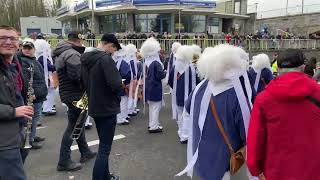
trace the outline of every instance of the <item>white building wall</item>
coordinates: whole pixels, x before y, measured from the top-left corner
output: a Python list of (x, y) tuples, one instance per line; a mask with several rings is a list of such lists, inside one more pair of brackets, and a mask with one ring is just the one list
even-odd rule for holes
[(55, 17), (21, 17), (20, 19), (21, 31), (21, 35), (24, 36), (28, 36), (27, 31), (27, 29), (40, 29), (41, 33), (47, 34), (51, 34), (52, 33), (52, 29), (62, 29), (62, 25), (60, 21), (57, 21)]

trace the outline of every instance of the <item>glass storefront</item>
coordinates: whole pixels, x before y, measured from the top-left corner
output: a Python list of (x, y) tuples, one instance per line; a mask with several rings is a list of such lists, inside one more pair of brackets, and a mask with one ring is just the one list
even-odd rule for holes
[(135, 20), (135, 31), (139, 33), (142, 32), (144, 33), (149, 32), (158, 32), (162, 33), (166, 32), (170, 32), (171, 28), (171, 15), (169, 14), (137, 14), (134, 16)]
[(127, 26), (127, 18), (126, 14), (116, 14), (112, 15), (100, 16), (99, 20), (100, 24), (100, 32), (101, 34), (106, 33), (117, 33), (126, 32)]
[(181, 15), (180, 20), (180, 26), (179, 23), (179, 16), (177, 13), (175, 16), (175, 32), (178, 33), (179, 31), (179, 25), (180, 27), (180, 32), (183, 33), (202, 33), (206, 31), (206, 16), (204, 15)]

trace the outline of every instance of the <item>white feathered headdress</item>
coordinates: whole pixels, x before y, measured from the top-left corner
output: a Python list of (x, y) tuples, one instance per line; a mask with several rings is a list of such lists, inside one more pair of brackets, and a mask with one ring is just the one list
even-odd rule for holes
[(245, 51), (240, 48), (231, 45), (227, 45), (223, 44), (224, 45), (219, 45), (214, 48), (208, 48), (204, 51), (197, 64), (198, 69), (199, 73), (202, 77), (210, 80), (215, 83), (219, 83), (225, 80), (230, 80), (238, 77), (245, 73), (248, 65), (248, 59), (249, 59), (248, 55)]
[(128, 54), (136, 54), (137, 50), (136, 46), (133, 44), (129, 44), (126, 46), (126, 50)]
[(271, 67), (270, 60), (269, 56), (265, 54), (258, 54), (258, 55), (253, 57), (252, 63), (252, 67), (253, 67), (255, 71), (260, 71), (265, 68), (269, 68)]
[(190, 64), (191, 62), (192, 64), (194, 52), (193, 47), (184, 45), (180, 47), (175, 55), (176, 59), (175, 63), (174, 61), (175, 68), (180, 74), (183, 73)]
[(136, 46), (133, 44), (128, 44), (126, 47), (126, 51), (127, 55), (130, 60), (136, 60), (136, 56), (137, 50)]
[(161, 49), (160, 44), (157, 40), (152, 37), (148, 39), (142, 44), (141, 48), (141, 52), (143, 56), (143, 57), (148, 58), (146, 57), (151, 56), (158, 55)]
[(51, 55), (51, 47), (50, 45), (46, 40), (42, 39), (38, 39), (34, 42), (35, 48), (35, 55), (38, 59), (43, 53), (47, 52), (45, 53), (48, 53), (48, 55)]
[(159, 53), (161, 49), (160, 44), (157, 40), (152, 37), (148, 39), (142, 44), (141, 51), (142, 56), (144, 57), (145, 63), (145, 64), (148, 68), (152, 62), (157, 61), (163, 66), (163, 65), (160, 59), (159, 54)]
[(181, 47), (181, 43), (177, 42), (174, 42), (172, 45), (172, 50), (173, 54), (176, 54), (177, 50)]
[(120, 44), (121, 48), (121, 49), (115, 52), (112, 57), (116, 63), (117, 62), (120, 60), (123, 60), (125, 58), (126, 52), (125, 46), (122, 44)]
[(193, 44), (191, 47), (193, 48), (194, 54), (198, 55), (199, 57), (201, 55), (201, 51), (202, 51), (200, 47), (200, 46)]
[(192, 46), (188, 46), (185, 45), (181, 46), (178, 50), (175, 55), (177, 61), (181, 61), (185, 63), (191, 63), (193, 58), (194, 50)]

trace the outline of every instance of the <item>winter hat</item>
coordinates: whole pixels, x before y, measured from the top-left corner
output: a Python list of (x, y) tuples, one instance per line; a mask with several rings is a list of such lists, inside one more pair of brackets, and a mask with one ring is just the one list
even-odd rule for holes
[(298, 67), (304, 64), (305, 58), (305, 57), (302, 51), (297, 49), (289, 49), (279, 54), (278, 60), (277, 63), (279, 68), (293, 68)]

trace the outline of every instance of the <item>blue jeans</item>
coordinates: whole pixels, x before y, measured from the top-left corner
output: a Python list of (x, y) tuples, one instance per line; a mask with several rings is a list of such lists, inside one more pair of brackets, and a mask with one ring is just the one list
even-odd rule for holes
[(20, 153), (20, 151), (17, 147), (17, 149), (13, 149), (0, 151), (0, 180), (27, 180), (23, 167), (22, 159)]
[(99, 144), (99, 148), (95, 163), (93, 170), (93, 176), (92, 180), (110, 180), (109, 166), (108, 162), (114, 135), (115, 134), (115, 130), (117, 118), (116, 114), (111, 116), (102, 118), (94, 118), (95, 124), (96, 122), (96, 127), (99, 138), (100, 143)]
[[(75, 107), (70, 103), (71, 104), (67, 104), (68, 108), (68, 113), (67, 111), (68, 117), (68, 125), (64, 133), (61, 144), (59, 161), (58, 165), (64, 166), (69, 162), (71, 161), (71, 150), (70, 148), (73, 142), (73, 140), (71, 137), (72, 132), (76, 124), (78, 117), (82, 110)], [(81, 156), (91, 153), (91, 152), (88, 146), (85, 136), (85, 131), (83, 131), (80, 136), (76, 141), (78, 145)]]
[(30, 136), (30, 142), (33, 142), (34, 140), (35, 135), (36, 137), (36, 132), (37, 124), (39, 121), (41, 117), (42, 107), (43, 102), (37, 102), (39, 103), (35, 103), (34, 106), (34, 114), (32, 118), (32, 128)]

